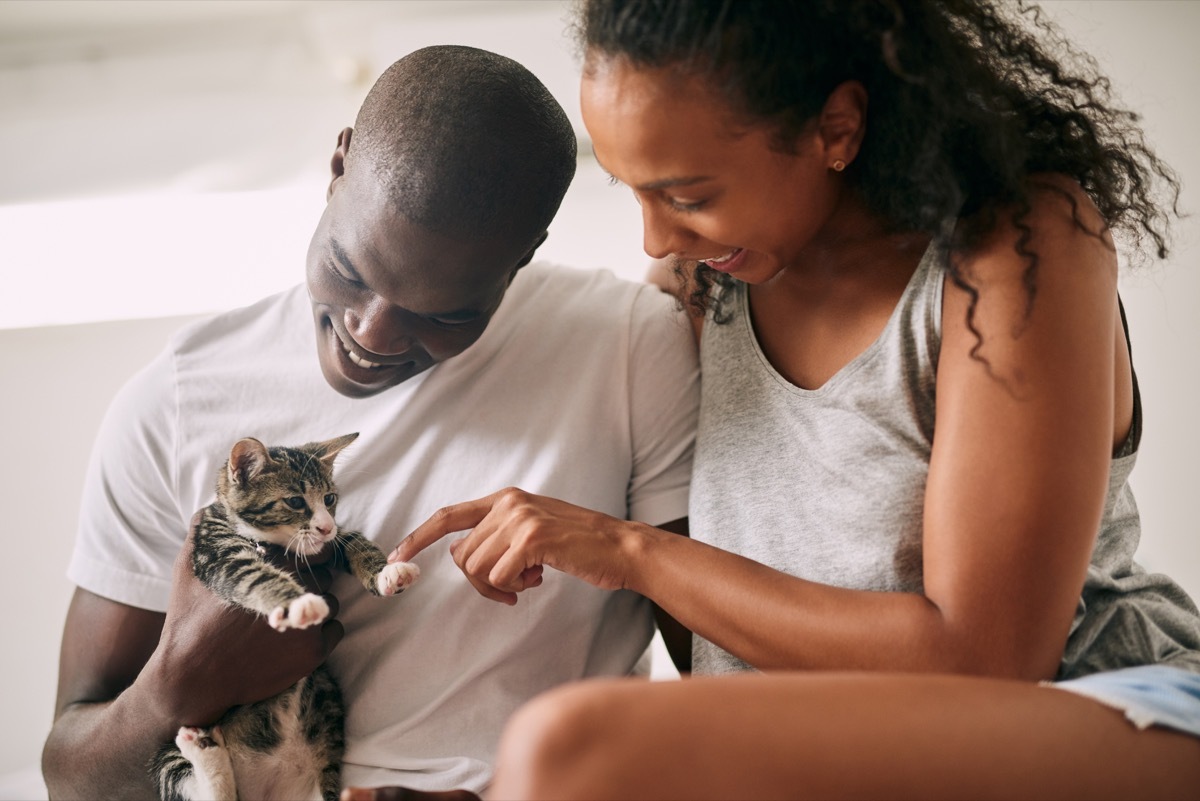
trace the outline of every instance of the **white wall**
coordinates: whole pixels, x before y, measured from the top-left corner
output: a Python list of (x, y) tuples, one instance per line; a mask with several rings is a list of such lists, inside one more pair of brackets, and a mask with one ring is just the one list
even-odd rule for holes
[[(1195, 464), (1200, 454), (1200, 422), (1196, 412), (1200, 395), (1200, 217), (1192, 216), (1176, 226), (1177, 245), (1168, 263), (1124, 276), (1121, 287), (1131, 327), (1131, 343), (1144, 403), (1145, 431), (1139, 462), (1131, 480), (1142, 516), (1144, 535), (1138, 557), (1145, 567), (1177, 577), (1194, 598), (1200, 600), (1200, 527), (1192, 501), (1200, 473)], [(1096, 58), (1129, 108), (1141, 114), (1147, 136), (1160, 155), (1178, 171), (1184, 184), (1182, 208), (1192, 215), (1200, 214), (1200, 152), (1195, 145), (1195, 132), (1200, 125), (1197, 86), (1200, 82), (1200, 52), (1195, 45), (1195, 35), (1200, 29), (1200, 2), (1078, 2), (1067, 0), (1043, 4), (1069, 35)]]
[[(96, 423), (115, 390), (189, 315), (245, 302), (301, 278), (303, 252), (323, 199), (323, 173), (337, 130), (350, 122), (364, 88), (389, 61), (420, 44), (453, 41), (489, 47), (535, 65), (574, 116), (574, 64), (560, 34), (564, 3), (298, 3), (36, 4), (0, 3), (0, 149), (13, 156), (0, 190), (0, 288), (0, 438), (8, 458), (0, 460), (10, 568), (0, 585), (6, 657), (0, 669), (7, 724), (0, 728), (0, 775), (35, 763), (50, 722), (60, 626), (71, 589), (63, 577), (77, 516), (79, 487)], [(1149, 568), (1169, 571), (1200, 599), (1200, 540), (1190, 502), (1200, 438), (1194, 400), (1200, 393), (1200, 226), (1195, 218), (1180, 225), (1178, 247), (1170, 263), (1122, 280), (1147, 418), (1142, 458), (1133, 480), (1147, 530), (1139, 557)], [(1200, 28), (1200, 3), (1140, 2), (1055, 2), (1047, 6), (1072, 35), (1095, 53), (1130, 107), (1142, 113), (1151, 139), (1185, 179), (1184, 207), (1199, 211), (1200, 155), (1189, 140), (1200, 121), (1194, 98), (1200, 59), (1189, 38)], [(577, 266), (609, 266), (633, 278), (643, 270), (638, 212), (623, 190), (608, 188), (592, 162), (585, 160), (542, 255)], [(226, 70), (194, 79), (208, 38), (220, 44)], [(29, 797), (28, 786), (0, 782), (0, 799)], [(169, 43), (170, 60), (152, 46), (155, 38)], [(47, 20), (45, 6), (64, 11), (64, 20)], [(190, 34), (183, 39), (173, 21), (182, 15)], [(226, 14), (240, 15), (235, 36)], [(192, 129), (196, 139), (172, 139)]]

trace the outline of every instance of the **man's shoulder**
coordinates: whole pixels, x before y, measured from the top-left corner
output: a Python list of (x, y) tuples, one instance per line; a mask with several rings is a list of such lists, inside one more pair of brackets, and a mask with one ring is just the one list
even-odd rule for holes
[(611, 270), (603, 268), (580, 268), (567, 266), (551, 262), (535, 261), (520, 271), (514, 285), (514, 290), (524, 284), (526, 290), (538, 289), (543, 291), (564, 292), (572, 295), (589, 290), (599, 292), (623, 294), (638, 292), (644, 285), (615, 275)]
[(295, 336), (308, 333), (310, 324), (307, 313), (308, 306), (303, 284), (266, 297), (252, 304), (204, 317), (182, 328), (171, 338), (168, 347), (177, 357), (198, 356), (209, 352), (228, 353), (246, 346), (267, 346), (287, 343)]
[(647, 307), (669, 309), (672, 301), (654, 286), (620, 277), (607, 269), (581, 269), (544, 262), (535, 262), (522, 270), (510, 289), (514, 307), (522, 307), (522, 316), (531, 311), (548, 320), (566, 317), (578, 325), (588, 321), (601, 325), (628, 324), (635, 310)]

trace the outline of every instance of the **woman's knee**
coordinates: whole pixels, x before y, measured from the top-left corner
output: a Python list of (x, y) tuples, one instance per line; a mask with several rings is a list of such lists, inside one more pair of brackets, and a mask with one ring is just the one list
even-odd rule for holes
[(628, 718), (628, 704), (633, 702), (622, 681), (587, 681), (552, 690), (539, 696), (523, 706), (509, 720), (500, 741), (497, 758), (497, 770), (490, 794), (497, 798), (570, 798), (574, 789), (584, 790), (593, 795), (604, 780), (605, 766), (611, 766), (630, 731), (620, 722)]

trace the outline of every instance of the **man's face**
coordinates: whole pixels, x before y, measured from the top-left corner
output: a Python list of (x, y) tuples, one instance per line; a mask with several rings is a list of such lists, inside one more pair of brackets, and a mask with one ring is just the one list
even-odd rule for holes
[(372, 396), (464, 351), (482, 335), (515, 272), (529, 257), (533, 243), (515, 238), (462, 242), (418, 226), (392, 209), (374, 176), (345, 174), (334, 181), (329, 202), (312, 239), (307, 258), (307, 282), (316, 327), (319, 361), (327, 382), (342, 395), (358, 398)]

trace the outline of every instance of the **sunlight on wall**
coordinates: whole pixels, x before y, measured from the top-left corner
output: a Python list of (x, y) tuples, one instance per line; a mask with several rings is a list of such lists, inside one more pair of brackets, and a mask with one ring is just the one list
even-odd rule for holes
[(304, 187), (255, 192), (124, 196), (0, 207), (0, 239), (11, 244), (10, 263), (27, 267), (9, 272), (6, 289), (10, 298), (24, 298), (25, 302), (5, 305), (0, 314), (0, 327), (10, 328), (182, 315), (242, 305), (301, 281), (308, 240), (323, 206), (323, 187)]
[[(155, 193), (0, 206), (0, 240), (8, 244), (5, 297), (21, 300), (0, 306), (0, 329), (172, 316), (218, 311), (245, 305), (302, 281), (308, 242), (324, 208), (326, 183), (317, 180), (273, 190), (200, 193)], [(604, 267), (633, 280), (640, 279), (649, 260), (641, 251), (640, 215), (627, 190), (609, 186), (595, 162), (585, 158), (538, 258), (577, 267)]]

